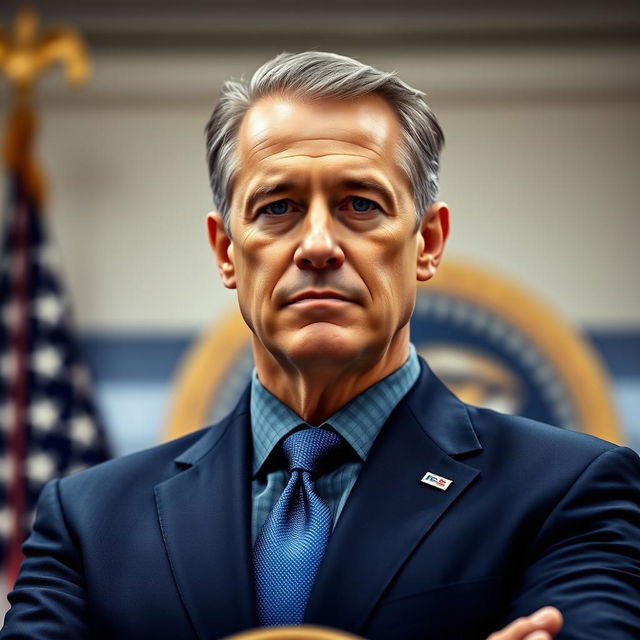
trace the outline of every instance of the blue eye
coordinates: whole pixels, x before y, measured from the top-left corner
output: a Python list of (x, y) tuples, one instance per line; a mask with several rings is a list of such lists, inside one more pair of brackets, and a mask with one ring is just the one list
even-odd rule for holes
[(369, 211), (371, 206), (375, 207), (376, 206), (374, 202), (365, 198), (357, 197), (352, 198), (352, 206), (355, 211), (364, 213)]
[(265, 207), (265, 211), (274, 215), (281, 215), (288, 212), (289, 205), (286, 200), (279, 200), (269, 204)]

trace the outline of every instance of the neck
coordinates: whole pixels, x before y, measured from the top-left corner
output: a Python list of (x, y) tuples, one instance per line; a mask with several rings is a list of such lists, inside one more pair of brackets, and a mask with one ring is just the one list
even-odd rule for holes
[(361, 353), (345, 355), (345, 360), (329, 362), (309, 362), (280, 358), (269, 352), (254, 338), (253, 351), (259, 380), (268, 390), (309, 424), (318, 425), (366, 389), (400, 368), (405, 362), (409, 353), (409, 335), (406, 329), (381, 348), (371, 349)]

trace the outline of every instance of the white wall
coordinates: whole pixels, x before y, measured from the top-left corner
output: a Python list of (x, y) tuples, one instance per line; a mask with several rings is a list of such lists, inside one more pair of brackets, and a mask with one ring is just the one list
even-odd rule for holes
[[(640, 324), (639, 268), (640, 194), (637, 177), (640, 157), (640, 47), (582, 43), (565, 47), (519, 47), (512, 43), (493, 46), (404, 47), (400, 44), (339, 48), (384, 69), (397, 69), (404, 79), (427, 91), (448, 137), (443, 163), (441, 196), (452, 205), (453, 225), (450, 253), (501, 270), (539, 292), (573, 323), (602, 327)], [(121, 50), (110, 47), (94, 51), (95, 74), (91, 85), (76, 92), (64, 87), (60, 73), (50, 77), (41, 93), (40, 155), (51, 184), (49, 213), (80, 324), (84, 330), (184, 330), (203, 326), (233, 305), (233, 296), (219, 285), (204, 233), (204, 217), (210, 205), (202, 131), (222, 79), (250, 73), (269, 56), (286, 47), (286, 38), (282, 45), (230, 50)], [(8, 93), (0, 93), (4, 110)]]

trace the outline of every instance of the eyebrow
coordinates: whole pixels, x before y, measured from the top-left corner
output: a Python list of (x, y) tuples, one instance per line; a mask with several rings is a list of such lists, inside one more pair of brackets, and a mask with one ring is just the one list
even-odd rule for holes
[[(348, 179), (340, 182), (338, 186), (348, 189), (373, 191), (379, 196), (387, 208), (391, 208), (395, 202), (395, 199), (391, 193), (377, 181), (369, 179)], [(298, 185), (293, 182), (281, 182), (270, 185), (260, 185), (252, 192), (247, 201), (247, 210), (252, 210), (257, 203), (264, 199), (282, 194), (295, 189)]]
[(247, 201), (247, 210), (252, 210), (258, 202), (271, 196), (275, 196), (293, 189), (296, 185), (292, 182), (282, 182), (270, 185), (260, 185), (252, 192)]
[(395, 202), (395, 199), (388, 189), (383, 186), (377, 181), (368, 179), (350, 179), (341, 182), (340, 185), (348, 189), (373, 191), (378, 195), (387, 209), (392, 208)]

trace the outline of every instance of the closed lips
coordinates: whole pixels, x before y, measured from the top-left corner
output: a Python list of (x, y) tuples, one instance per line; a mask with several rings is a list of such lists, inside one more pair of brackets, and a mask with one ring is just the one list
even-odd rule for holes
[(330, 299), (347, 301), (351, 301), (349, 298), (342, 294), (334, 291), (305, 291), (293, 297), (289, 300), (288, 304), (293, 304), (302, 300), (315, 299)]

